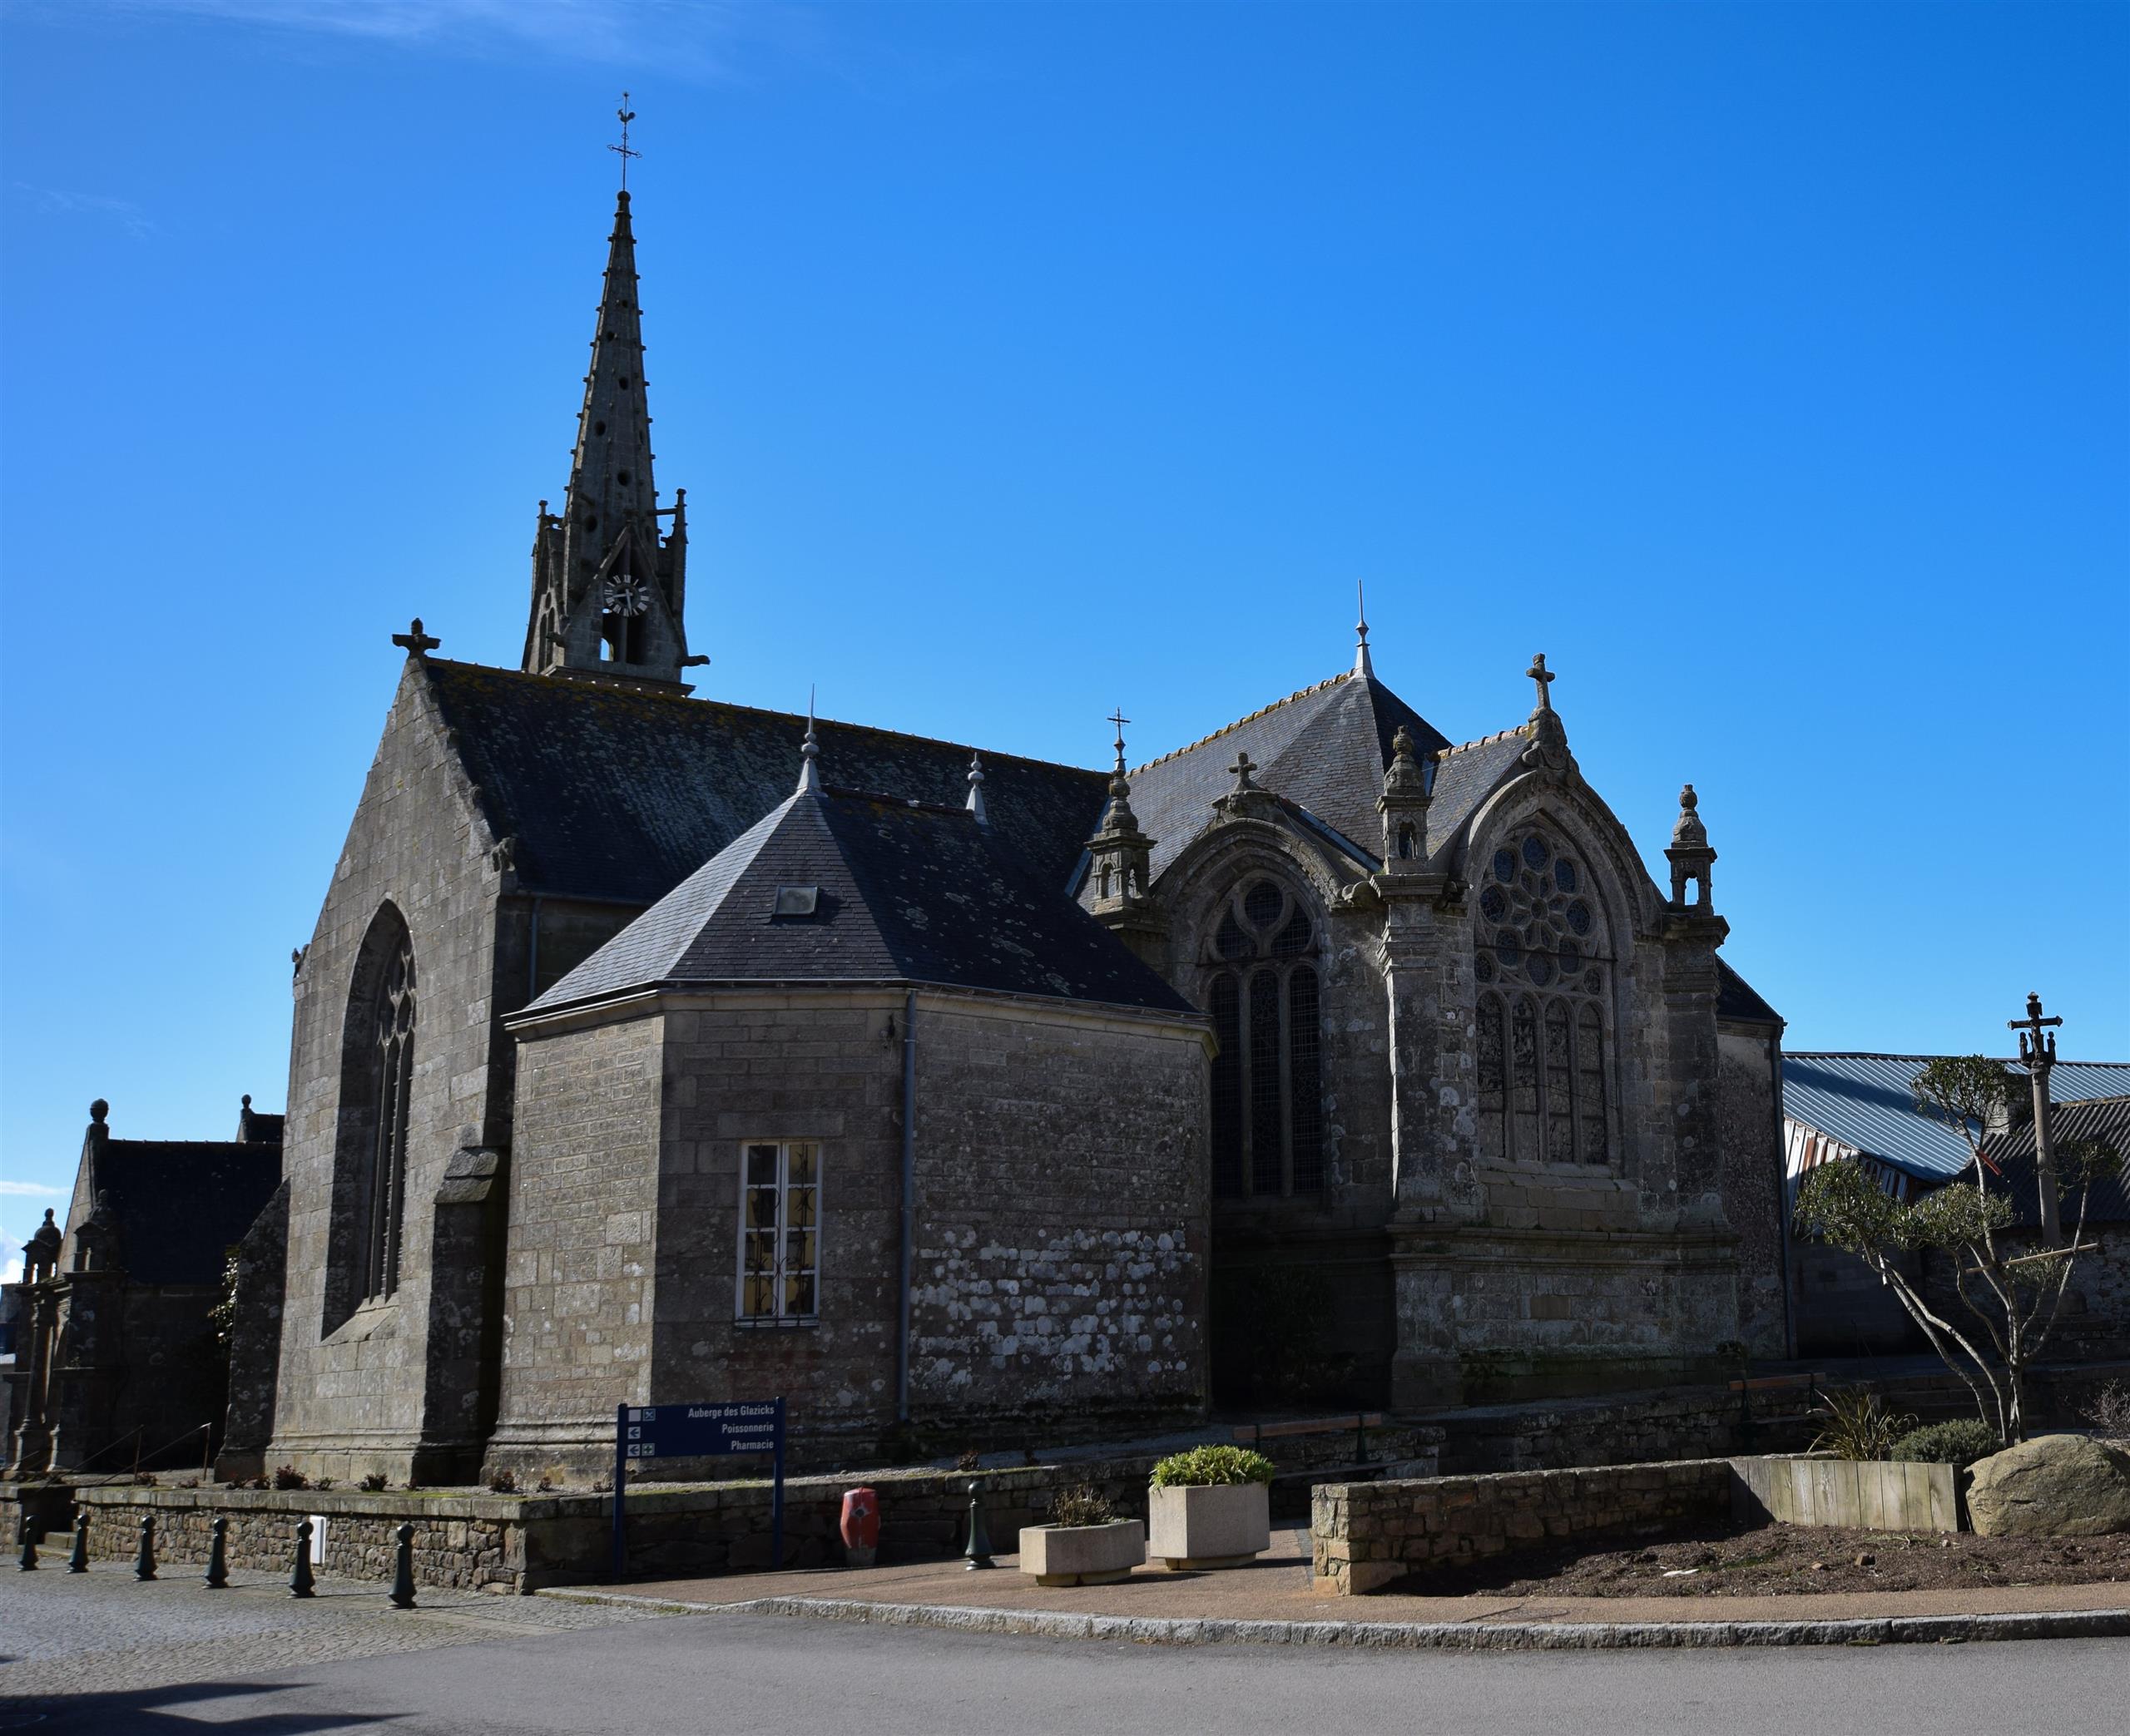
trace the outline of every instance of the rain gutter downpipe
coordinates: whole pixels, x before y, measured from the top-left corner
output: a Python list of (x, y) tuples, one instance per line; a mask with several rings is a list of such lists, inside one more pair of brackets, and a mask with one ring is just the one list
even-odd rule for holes
[(915, 1216), (915, 1116), (916, 1041), (914, 1030), (916, 996), (914, 989), (906, 992), (903, 1022), (903, 1074), (901, 1099), (902, 1124), (899, 1269), (896, 1380), (898, 1423), (908, 1424), (910, 1416), (912, 1288), (914, 1283)]

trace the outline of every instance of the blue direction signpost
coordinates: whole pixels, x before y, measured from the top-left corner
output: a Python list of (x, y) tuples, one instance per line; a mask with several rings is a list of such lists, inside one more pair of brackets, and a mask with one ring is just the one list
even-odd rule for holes
[(612, 1521), (612, 1566), (617, 1580), (626, 1573), (625, 1499), (627, 1467), (634, 1461), (765, 1452), (773, 1455), (772, 1567), (782, 1565), (785, 1401), (780, 1397), (761, 1401), (617, 1407)]

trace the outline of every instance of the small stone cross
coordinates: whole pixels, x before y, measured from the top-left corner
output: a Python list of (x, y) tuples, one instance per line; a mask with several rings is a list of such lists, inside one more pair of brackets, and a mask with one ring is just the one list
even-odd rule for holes
[(441, 640), (425, 634), (422, 620), (418, 616), (411, 621), (409, 633), (392, 635), (391, 641), (394, 645), (405, 648), (412, 657), (424, 658), (428, 651), (440, 646)]
[(2030, 992), (2027, 998), (2027, 1018), (2008, 1021), (2008, 1029), (2020, 1032), (2020, 1059), (2031, 1066), (2038, 1064), (2043, 1067), (2054, 1061), (2056, 1050), (2053, 1035), (2044, 1037), (2044, 1028), (2060, 1026), (2063, 1021), (2060, 1016), (2043, 1017), (2039, 995)]
[(1236, 779), (1236, 793), (1239, 794), (1257, 789), (1251, 777), (1252, 771), (1262, 768), (1254, 765), (1245, 751), (1239, 753), (1236, 761), (1229, 769)]
[(1546, 669), (1544, 654), (1535, 654), (1530, 670), (1527, 670), (1527, 677), (1533, 680), (1537, 686), (1538, 710), (1551, 710), (1548, 685), (1557, 678), (1555, 673)]

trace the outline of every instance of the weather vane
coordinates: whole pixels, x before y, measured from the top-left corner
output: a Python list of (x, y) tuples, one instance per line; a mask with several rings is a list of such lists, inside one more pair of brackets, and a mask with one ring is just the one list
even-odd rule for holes
[(622, 128), (620, 145), (610, 145), (607, 148), (617, 153), (621, 159), (621, 188), (626, 193), (627, 161), (632, 158), (640, 158), (643, 153), (631, 149), (628, 141), (628, 126), (636, 117), (635, 112), (628, 107), (629, 94), (625, 89), (617, 113)]

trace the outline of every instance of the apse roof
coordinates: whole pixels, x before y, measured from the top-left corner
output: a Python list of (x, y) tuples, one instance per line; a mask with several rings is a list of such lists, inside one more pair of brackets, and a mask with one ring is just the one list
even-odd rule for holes
[(937, 985), (1191, 1014), (1187, 1002), (1001, 837), (965, 810), (830, 788), (795, 792), (532, 1004), (534, 1013), (646, 988), (784, 982), (881, 982)]

